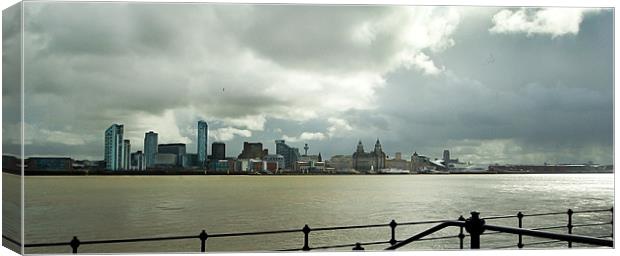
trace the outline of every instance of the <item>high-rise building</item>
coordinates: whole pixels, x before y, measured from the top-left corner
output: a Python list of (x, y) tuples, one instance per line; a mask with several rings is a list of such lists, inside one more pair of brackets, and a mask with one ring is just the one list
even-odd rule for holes
[(182, 143), (174, 143), (172, 144), (162, 144), (158, 145), (158, 154), (172, 154), (176, 156), (176, 166), (179, 167), (185, 167), (183, 163), (184, 163), (184, 159), (186, 152), (186, 145)]
[(123, 143), (123, 154), (122, 158), (123, 160), (122, 164), (121, 169), (125, 170), (129, 170), (130, 168), (130, 152), (131, 147), (130, 144), (130, 140), (124, 140)]
[(156, 157), (158, 150), (158, 134), (152, 131), (147, 132), (149, 133), (145, 133), (144, 144), (144, 155), (146, 168), (150, 168), (155, 166), (156, 161)]
[(205, 166), (207, 160), (208, 134), (208, 123), (202, 120), (198, 122), (197, 147), (197, 153), (198, 161), (201, 166)]
[(140, 170), (140, 171), (145, 169), (145, 160), (144, 155), (142, 151), (136, 151), (138, 152), (131, 153), (131, 160), (130, 169), (133, 170)]
[(443, 151), (443, 161), (444, 165), (448, 170), (450, 163), (450, 154), (449, 149), (448, 151), (447, 149)]
[(241, 153), (238, 157), (240, 159), (262, 159), (265, 154), (262, 147), (262, 143), (256, 143), (244, 142), (243, 149)]
[(226, 154), (225, 143), (221, 142), (213, 142), (212, 145), (212, 155), (211, 159), (215, 160), (215, 161), (219, 160), (223, 160), (227, 157), (225, 157)]
[(105, 139), (104, 160), (106, 164), (106, 170), (120, 170), (123, 162), (123, 134), (124, 126), (121, 124), (112, 124), (105, 132)]
[(294, 148), (289, 146), (285, 143), (285, 140), (275, 140), (276, 146), (276, 154), (284, 156), (285, 162), (284, 168), (292, 168), (294, 163), (300, 158), (300, 154), (298, 148)]

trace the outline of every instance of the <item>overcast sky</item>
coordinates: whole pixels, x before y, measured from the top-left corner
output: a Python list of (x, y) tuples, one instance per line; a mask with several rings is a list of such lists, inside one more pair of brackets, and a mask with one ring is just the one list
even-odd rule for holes
[[(327, 156), (353, 153), (359, 139), (369, 151), (379, 137), (388, 156), (400, 151), (408, 158), (414, 151), (434, 158), (441, 157), (442, 149), (449, 149), (453, 157), (479, 164), (502, 163), (612, 163), (613, 156), (613, 11), (609, 9), (449, 7), (166, 4), (124, 3), (27, 3), (25, 7), (24, 61), (26, 155), (67, 155), (75, 158), (102, 159), (104, 130), (114, 123), (125, 124), (125, 137), (131, 140), (133, 151), (142, 149), (144, 133), (150, 130), (159, 133), (160, 143), (187, 142), (189, 152), (196, 152), (197, 121), (203, 119), (209, 123), (209, 141), (225, 141), (230, 157), (240, 153), (243, 141), (262, 142), (271, 152), (275, 151), (274, 139), (283, 139), (303, 152), (303, 143), (309, 143), (309, 153)], [(5, 46), (16, 40), (20, 30), (3, 27), (3, 39)], [(4, 90), (3, 101), (16, 90)], [(10, 129), (3, 129), (3, 137), (11, 137)]]

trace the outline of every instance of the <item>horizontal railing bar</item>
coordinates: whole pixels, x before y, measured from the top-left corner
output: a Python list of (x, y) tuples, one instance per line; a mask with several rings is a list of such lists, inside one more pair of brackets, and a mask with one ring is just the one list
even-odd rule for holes
[(568, 214), (565, 212), (550, 212), (548, 213), (539, 213), (527, 214), (523, 214), (524, 217), (543, 216), (557, 215)]
[(500, 215), (498, 216), (494, 216), (484, 217), (483, 219), (487, 220), (494, 219), (500, 219), (513, 218), (517, 218), (517, 216), (515, 215)]
[(27, 247), (48, 247), (61, 246), (65, 246), (70, 245), (70, 242), (51, 242), (49, 243), (45, 243), (29, 244), (25, 244), (22, 246)]
[[(153, 241), (176, 240), (192, 239), (199, 238), (198, 234), (191, 236), (179, 236), (167, 237), (145, 238), (121, 239), (100, 240), (80, 241), (80, 244), (98, 244), (119, 243), (125, 243), (138, 242)], [(23, 247), (40, 247), (57, 246), (61, 246), (70, 245), (70, 242), (62, 242), (58, 243), (49, 243), (27, 244)]]
[[(356, 243), (351, 243), (349, 244), (333, 245), (314, 247), (310, 248), (311, 250), (326, 249), (340, 248), (347, 247), (351, 247), (356, 246)], [(389, 241), (378, 241), (374, 242), (368, 242), (358, 243), (361, 245), (371, 245), (388, 244), (391, 242)]]
[[(323, 231), (334, 230), (353, 229), (369, 228), (382, 227), (389, 227), (389, 224), (373, 224), (371, 225), (363, 225), (347, 226), (343, 226), (325, 227), (315, 228), (311, 228), (311, 231)], [(403, 225), (401, 224), (399, 223), (399, 225)]]
[(13, 239), (8, 237), (9, 236), (2, 235), (2, 239), (3, 238), (10, 242), (19, 246), (21, 246), (21, 243), (16, 241), (16, 240)]
[(174, 240), (195, 239), (200, 237), (197, 235), (193, 235), (191, 236), (179, 236), (167, 237), (147, 238), (125, 239), (118, 239), (104, 240), (84, 241), (80, 241), (80, 244), (96, 244), (117, 243), (135, 242), (154, 241)]
[[(533, 245), (544, 244), (561, 242), (565, 242), (566, 241), (558, 240), (545, 240), (545, 241), (529, 243), (523, 245)], [(515, 245), (504, 246), (496, 247), (491, 248), (493, 249), (504, 249), (508, 248), (517, 247), (516, 243)], [(607, 235), (605, 236), (598, 236), (595, 238), (604, 238), (611, 237), (613, 236)]]
[(444, 223), (442, 222), (454, 221), (454, 219), (448, 219), (450, 220), (443, 219), (445, 220), (436, 220), (422, 221), (418, 221), (406, 222), (398, 223), (398, 225), (414, 225), (427, 224)]
[[(536, 213), (529, 214), (525, 214), (523, 215), (524, 217), (531, 216), (540, 216), (555, 215), (568, 214), (564, 211), (560, 212), (556, 212)], [(582, 213), (606, 212), (611, 212), (611, 209), (597, 209), (593, 210), (589, 210), (573, 211), (573, 214)], [(492, 216), (484, 217), (484, 219), (496, 219), (513, 218), (517, 218), (517, 216), (515, 215), (500, 215), (498, 216)]]
[(207, 236), (210, 238), (219, 237), (223, 237), (244, 236), (258, 235), (273, 234), (279, 234), (288, 233), (303, 232), (303, 230), (301, 229), (291, 229), (287, 230), (281, 230), (267, 231), (251, 232), (231, 233), (210, 234)]
[(554, 233), (518, 228), (507, 227), (484, 224), (484, 228), (488, 230), (499, 231), (507, 233), (518, 234), (537, 237), (554, 239), (573, 242), (581, 243), (585, 243), (603, 246), (613, 247), (613, 240), (609, 240), (578, 235), (573, 235)]

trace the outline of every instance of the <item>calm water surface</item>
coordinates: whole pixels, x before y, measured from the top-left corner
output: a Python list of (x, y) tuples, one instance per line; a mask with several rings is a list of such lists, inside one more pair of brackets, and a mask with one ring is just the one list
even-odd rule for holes
[[(398, 222), (435, 219), (455, 219), (473, 210), (480, 211), (483, 216), (556, 211), (611, 208), (613, 201), (613, 174), (542, 174), (538, 175), (409, 175), (375, 176), (138, 176), (26, 177), (25, 192), (25, 238), (27, 243), (69, 241), (75, 234), (82, 240), (125, 238), (197, 234), (204, 228), (209, 233), (237, 232), (300, 228), (306, 223), (311, 227), (387, 223), (393, 218)], [(211, 251), (237, 251), (300, 248), (303, 240), (303, 233), (229, 238), (209, 238), (207, 248)], [(102, 245), (82, 245), (80, 252), (197, 252), (200, 241), (196, 240)], [(389, 227), (359, 230), (311, 232), (310, 246), (389, 240)], [(452, 249), (458, 247), (458, 239), (418, 242), (406, 249)], [(482, 237), (482, 247), (488, 247), (515, 244), (517, 239), (514, 235), (492, 235)], [(525, 218), (524, 226), (566, 225), (566, 215), (547, 218)], [(575, 228), (574, 233), (601, 236), (611, 234), (611, 226)], [(610, 213), (575, 215), (575, 222), (587, 223), (610, 220)], [(397, 239), (404, 239), (430, 226), (401, 227), (397, 229)], [(70, 252), (67, 247), (32, 248), (26, 252)], [(515, 226), (517, 219), (488, 222)], [(436, 235), (456, 235), (459, 229), (453, 228)], [(386, 246), (367, 246), (366, 249), (382, 249)], [(564, 247), (564, 242), (548, 246)], [(537, 240), (525, 239), (526, 244)], [(567, 232), (564, 228), (556, 232)]]

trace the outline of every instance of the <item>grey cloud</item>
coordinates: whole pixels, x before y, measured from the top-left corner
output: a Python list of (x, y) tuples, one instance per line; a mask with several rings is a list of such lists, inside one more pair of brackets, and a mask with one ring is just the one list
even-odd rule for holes
[[(352, 128), (311, 143), (311, 148), (325, 156), (352, 153), (359, 138), (369, 148), (378, 136), (391, 156), (396, 150), (407, 154), (415, 151), (433, 156), (448, 148), (475, 161), (487, 163), (497, 159), (504, 161), (580, 161), (587, 159), (611, 161), (611, 140), (613, 133), (612, 12), (606, 11), (584, 17), (578, 34), (569, 37), (527, 36), (515, 34), (492, 34), (488, 32), (497, 9), (458, 7), (461, 18), (449, 17), (449, 8), (425, 12), (418, 8), (355, 6), (276, 6), (113, 3), (28, 3), (26, 31), (27, 123), (53, 131), (61, 131), (85, 138), (86, 145), (59, 145), (51, 142), (28, 146), (31, 154), (47, 154), (55, 152), (99, 158), (103, 148), (102, 133), (111, 123), (125, 123), (135, 149), (139, 149), (144, 131), (154, 129), (170, 140), (188, 140), (188, 149), (195, 149), (195, 122), (201, 118), (209, 121), (210, 129), (236, 129), (251, 132), (252, 137), (234, 136), (226, 142), (228, 154), (237, 155), (243, 141), (260, 141), (273, 150), (273, 140), (286, 136), (297, 137), (305, 132), (329, 134), (330, 118), (336, 118)], [(439, 67), (446, 67), (442, 74), (429, 75), (401, 63), (395, 66), (391, 63), (405, 46), (415, 53), (424, 53)], [(455, 26), (454, 31), (441, 34), (440, 39), (404, 44), (402, 34), (413, 28), (418, 40), (434, 32), (425, 30), (435, 18)], [(368, 32), (367, 42), (355, 41), (355, 35), (365, 24), (376, 24)], [(416, 11), (421, 23), (405, 23), (409, 14), (403, 11)], [(290, 143), (303, 148), (303, 140)]]

